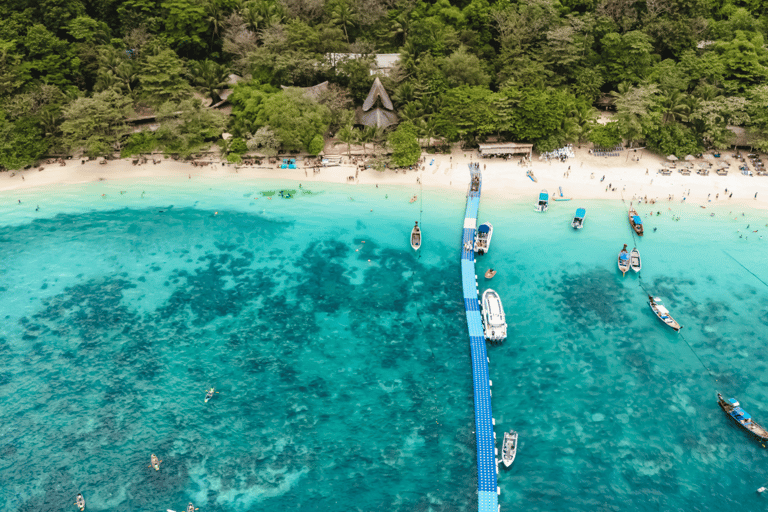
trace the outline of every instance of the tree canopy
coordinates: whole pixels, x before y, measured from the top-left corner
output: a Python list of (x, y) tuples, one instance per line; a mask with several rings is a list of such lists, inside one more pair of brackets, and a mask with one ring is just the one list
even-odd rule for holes
[[(542, 151), (564, 143), (620, 137), (631, 144), (642, 142), (659, 152), (681, 154), (704, 148), (725, 148), (734, 140), (729, 126), (744, 127), (757, 148), (768, 148), (767, 92), (768, 82), (768, 4), (757, 0), (626, 1), (622, 0), (437, 0), (426, 2), (383, 0), (131, 0), (96, 2), (81, 0), (15, 0), (0, 4), (0, 166), (10, 169), (31, 164), (48, 152), (129, 153), (151, 148), (188, 154), (216, 141), (225, 129), (245, 144), (273, 150), (318, 152), (326, 139), (353, 123), (347, 136), (363, 137), (364, 130), (354, 126), (354, 108), (360, 107), (373, 81), (377, 53), (399, 53), (399, 63), (382, 79), (406, 128), (397, 137), (413, 131), (417, 138), (441, 138), (471, 146), (489, 138), (530, 142)], [(594, 124), (594, 106), (615, 108), (615, 122), (609, 134)], [(132, 119), (152, 117), (162, 121), (155, 132), (132, 133), (126, 126)], [(313, 86), (328, 80), (328, 91), (314, 98), (280, 88)], [(230, 91), (231, 116), (224, 116), (201, 106), (220, 103)], [(243, 78), (236, 87), (229, 83), (233, 73)]]

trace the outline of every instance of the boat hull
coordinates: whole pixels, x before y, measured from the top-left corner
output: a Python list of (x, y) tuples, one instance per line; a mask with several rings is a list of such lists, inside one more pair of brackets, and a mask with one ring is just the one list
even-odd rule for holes
[(475, 240), (475, 252), (480, 255), (486, 254), (489, 250), (493, 232), (493, 227), (491, 223), (483, 223), (477, 230)]
[(502, 447), (501, 460), (505, 467), (509, 467), (515, 461), (518, 445), (518, 433), (514, 431), (505, 432)]
[(410, 241), (411, 239), (411, 246), (413, 250), (417, 251), (420, 249), (422, 241), (421, 235), (421, 231), (419, 227), (417, 222), (412, 230), (411, 235)]
[(630, 254), (630, 265), (631, 269), (635, 272), (640, 272), (642, 266), (639, 252), (635, 247)]
[(637, 212), (634, 208), (630, 208), (629, 213), (629, 221), (631, 226), (635, 232), (639, 236), (643, 236), (643, 228), (642, 221), (636, 222), (635, 218), (639, 219), (640, 218)]
[[(625, 250), (621, 250), (618, 256), (618, 267), (624, 276), (629, 269), (630, 267), (629, 258), (629, 253)], [(626, 255), (625, 259), (622, 258), (622, 255)]]
[(652, 296), (649, 296), (649, 305), (655, 315), (659, 320), (672, 329), (677, 332), (678, 332), (683, 328), (678, 322), (674, 320), (666, 309), (666, 308), (656, 302)]
[(768, 442), (768, 432), (760, 425), (754, 422), (752, 423), (762, 431), (762, 433), (760, 433), (750, 430), (735, 417), (730, 413), (734, 410), (734, 406), (725, 401), (722, 396), (718, 392), (718, 404), (725, 414), (740, 430), (744, 432), (753, 439), (760, 442), (764, 448)]
[(507, 326), (502, 304), (500, 298), (496, 292), (492, 289), (488, 289), (483, 293), (482, 300), (482, 311), (484, 326), (484, 335), (487, 340), (495, 342), (500, 342), (507, 338)]

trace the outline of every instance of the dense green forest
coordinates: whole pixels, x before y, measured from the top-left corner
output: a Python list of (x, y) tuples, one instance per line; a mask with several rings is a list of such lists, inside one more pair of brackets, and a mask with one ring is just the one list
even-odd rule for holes
[[(218, 143), (222, 154), (234, 162), (249, 150), (271, 155), (279, 150), (318, 153), (330, 134), (347, 144), (406, 143), (415, 137), (473, 144), (488, 138), (533, 142), (539, 150), (549, 150), (568, 142), (641, 143), (660, 153), (682, 155), (733, 144), (731, 125), (745, 127), (756, 148), (768, 151), (768, 3), (763, 0), (452, 0), (68, 0), (4, 0), (0, 6), (0, 165), (9, 169), (27, 166), (49, 154), (128, 155), (157, 150), (187, 156)], [(370, 71), (376, 53), (401, 53), (400, 65), (381, 79), (392, 98), (401, 123), (393, 133), (354, 126), (354, 108), (362, 103), (373, 81)], [(231, 73), (241, 77), (230, 97), (231, 115), (203, 105), (218, 102)], [(310, 86), (326, 80), (332, 85), (316, 100), (279, 86)], [(147, 113), (155, 115), (160, 129), (135, 132), (128, 120)], [(615, 109), (615, 121), (604, 126), (595, 124), (597, 103)], [(356, 53), (361, 57), (330, 65), (327, 53)], [(225, 142), (220, 136), (224, 131), (234, 136)]]

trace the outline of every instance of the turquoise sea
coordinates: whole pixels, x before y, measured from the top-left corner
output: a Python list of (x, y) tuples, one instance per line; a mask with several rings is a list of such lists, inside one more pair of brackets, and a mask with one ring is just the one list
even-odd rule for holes
[[(477, 508), (472, 377), (460, 277), (459, 254), (465, 199), (462, 192), (304, 183), (178, 180), (172, 183), (113, 181), (0, 194), (0, 357), (0, 480), (1, 511), (72, 511), (75, 494), (83, 492), (89, 510), (180, 511), (191, 501), (202, 511), (467, 511)], [(623, 202), (554, 202), (544, 215), (533, 211), (533, 201), (509, 203), (484, 190), (478, 221), (495, 225), (491, 251), (477, 260), (480, 290), (492, 285), (504, 300), (510, 338), (489, 350), (496, 435), (513, 428), (521, 434), (517, 462), (499, 475), (501, 510), (560, 511), (727, 511), (766, 506), (755, 490), (768, 482), (767, 451), (732, 426), (716, 404), (716, 390), (737, 398), (758, 422), (768, 423), (768, 214), (724, 205), (705, 209), (677, 203), (639, 206), (648, 234), (636, 243), (644, 260), (641, 275), (620, 276), (615, 261), (623, 243), (634, 245)], [(653, 317), (642, 287), (663, 299), (684, 329), (679, 336)], [(407, 238), (415, 220), (423, 226), (424, 244), (420, 256), (411, 251)], [(575, 233), (569, 223), (577, 206), (588, 209), (584, 229)], [(148, 467), (151, 452), (163, 460), (159, 473)], [(490, 283), (481, 276), (491, 266), (499, 271)], [(206, 405), (205, 390), (213, 385), (219, 393)], [(268, 191), (296, 190), (289, 200)]]

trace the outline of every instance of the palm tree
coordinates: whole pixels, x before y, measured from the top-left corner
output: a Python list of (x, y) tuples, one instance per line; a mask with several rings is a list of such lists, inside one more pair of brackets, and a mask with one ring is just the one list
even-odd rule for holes
[(409, 121), (417, 125), (419, 119), (423, 116), (423, 111), (416, 102), (411, 102), (406, 105), (399, 112), (400, 117), (404, 121)]
[(662, 98), (661, 104), (662, 110), (662, 121), (664, 124), (668, 124), (676, 122), (685, 122), (689, 118), (687, 117), (691, 110), (687, 102), (686, 95), (678, 91), (673, 91), (672, 93)]
[(213, 105), (221, 101), (219, 92), (227, 87), (229, 79), (229, 69), (225, 66), (207, 59), (203, 61), (193, 62), (191, 66), (191, 71), (193, 80), (196, 85), (210, 96)]
[(353, 127), (352, 123), (348, 123), (337, 132), (336, 137), (343, 143), (347, 144), (348, 153), (348, 157), (352, 156), (351, 155), (351, 144), (357, 140), (359, 136), (359, 130)]
[(375, 134), (375, 128), (368, 126), (358, 131), (358, 134), (356, 142), (362, 144), (364, 156), (366, 152), (366, 144), (373, 141)]
[(433, 116), (430, 116), (419, 119), (418, 123), (416, 126), (420, 137), (427, 140), (427, 146), (431, 145), (430, 143), (435, 136), (437, 132), (437, 126)]
[(254, 32), (258, 31), (264, 19), (260, 12), (259, 5), (255, 2), (247, 2), (243, 7), (240, 13), (248, 28)]
[(573, 124), (568, 128), (576, 139), (577, 144), (581, 144), (586, 138), (596, 121), (597, 113), (593, 107), (585, 104), (581, 104), (572, 110), (569, 117)]
[(223, 12), (216, 0), (211, 0), (204, 4), (204, 7), (206, 15), (206, 20), (211, 25), (212, 29), (211, 41), (218, 37), (220, 29), (225, 17)]
[(411, 26), (410, 15), (411, 10), (407, 10), (399, 13), (391, 22), (389, 35), (394, 39), (396, 43), (404, 44), (407, 39)]
[(133, 86), (137, 79), (137, 75), (135, 71), (136, 67), (132, 61), (124, 61), (118, 65), (114, 73), (116, 77), (120, 79), (130, 95), (133, 95)]
[(331, 22), (335, 25), (341, 25), (344, 31), (348, 45), (350, 42), (347, 27), (354, 27), (357, 19), (357, 16), (350, 3), (344, 0), (338, 0), (332, 8), (331, 11)]

